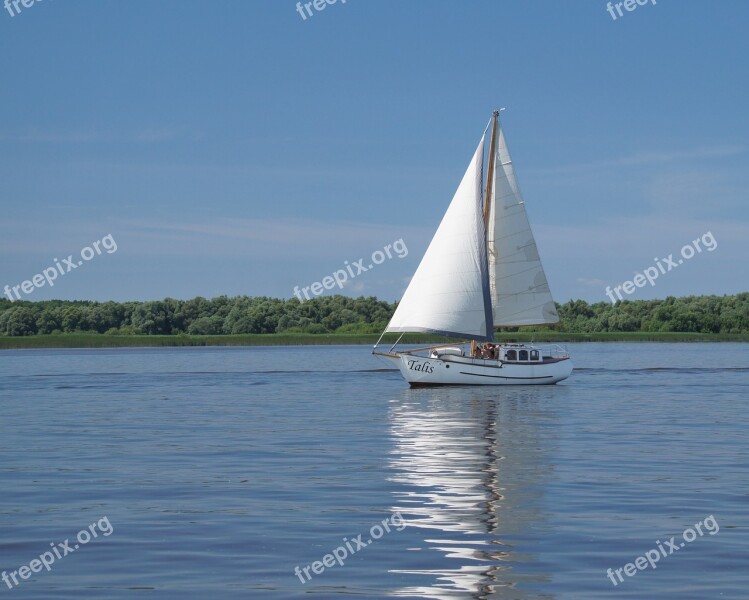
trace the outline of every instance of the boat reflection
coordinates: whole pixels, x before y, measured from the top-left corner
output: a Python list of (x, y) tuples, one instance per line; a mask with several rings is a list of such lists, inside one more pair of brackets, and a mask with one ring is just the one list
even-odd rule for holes
[(424, 576), (427, 585), (406, 587), (393, 591), (392, 595), (431, 598), (553, 598), (547, 594), (539, 595), (524, 591), (526, 586), (549, 581), (549, 576), (540, 571), (534, 556), (526, 550), (541, 540), (544, 517), (541, 502), (550, 467), (544, 457), (554, 437), (544, 399), (554, 394), (553, 388), (504, 388), (501, 392), (478, 388), (408, 389), (390, 405), (392, 447), (390, 465), (396, 472), (390, 481), (399, 484), (394, 509), (402, 514), (409, 527), (423, 530), (423, 547), (411, 548), (421, 556), (407, 558), (408, 565), (416, 568), (395, 569), (390, 572)]

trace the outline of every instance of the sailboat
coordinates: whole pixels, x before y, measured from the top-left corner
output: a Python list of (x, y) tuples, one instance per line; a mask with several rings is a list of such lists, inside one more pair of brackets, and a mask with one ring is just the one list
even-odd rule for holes
[[(528, 219), (503, 131), (499, 122), (499, 111), (494, 111), (457, 190), (430, 244), (386, 329), (374, 347), (373, 354), (394, 362), (410, 386), (439, 385), (525, 385), (554, 384), (569, 377), (573, 368), (569, 355), (559, 347), (538, 347), (532, 344), (493, 344), (494, 328), (558, 323), (559, 319)], [(460, 343), (396, 350), (405, 332), (433, 333), (464, 340)], [(390, 332), (402, 334), (388, 351), (377, 350), (384, 335)], [(491, 125), (486, 184), (483, 180), (486, 133)]]

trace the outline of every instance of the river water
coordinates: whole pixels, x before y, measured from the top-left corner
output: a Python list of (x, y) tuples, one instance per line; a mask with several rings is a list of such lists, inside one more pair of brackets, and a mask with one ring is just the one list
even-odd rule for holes
[[(188, 348), (0, 351), (0, 569), (8, 574), (0, 584), (0, 598), (328, 598), (343, 595), (370, 598), (596, 599), (605, 598), (741, 599), (749, 597), (749, 414), (749, 344), (588, 343), (568, 345), (577, 368), (570, 379), (555, 386), (409, 389), (398, 373), (371, 355), (369, 347)], [(623, 567), (652, 550), (652, 565)]]

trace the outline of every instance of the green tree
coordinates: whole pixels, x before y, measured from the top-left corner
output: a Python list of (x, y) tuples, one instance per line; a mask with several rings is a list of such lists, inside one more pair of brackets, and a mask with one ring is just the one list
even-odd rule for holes
[(1, 328), (4, 324), (5, 335), (14, 336), (25, 336), (37, 334), (37, 325), (36, 323), (37, 317), (34, 310), (25, 306), (19, 306), (3, 313), (3, 319), (0, 323)]

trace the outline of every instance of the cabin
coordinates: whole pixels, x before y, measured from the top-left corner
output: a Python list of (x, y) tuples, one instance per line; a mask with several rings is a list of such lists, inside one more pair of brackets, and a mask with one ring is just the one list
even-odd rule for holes
[(529, 364), (544, 363), (544, 358), (541, 349), (521, 344), (496, 344), (494, 351), (498, 354), (493, 354), (493, 358), (489, 359), (485, 358), (481, 359), (477, 356), (473, 358), (460, 347), (442, 347), (434, 349), (430, 352), (429, 358), (455, 362), (469, 362), (476, 359), (498, 361), (502, 363), (521, 364)]
[(540, 350), (535, 348), (520, 345), (516, 346), (501, 346), (500, 361), (508, 363), (539, 363), (543, 361)]

